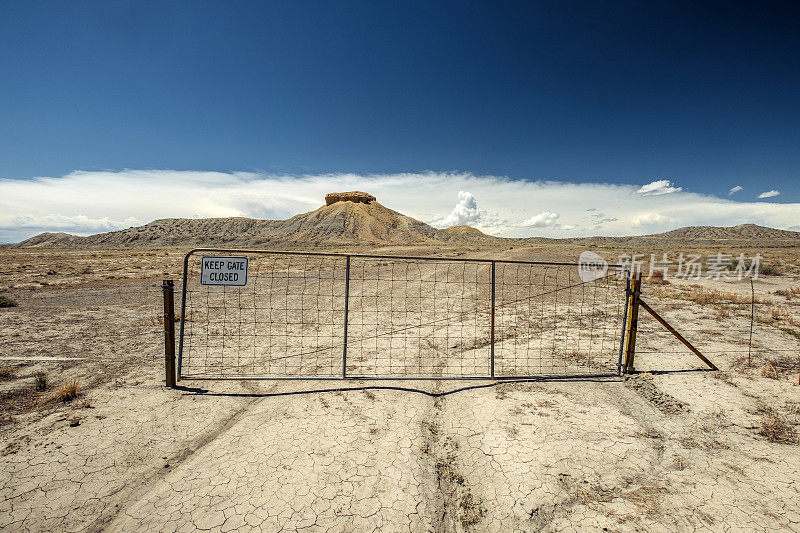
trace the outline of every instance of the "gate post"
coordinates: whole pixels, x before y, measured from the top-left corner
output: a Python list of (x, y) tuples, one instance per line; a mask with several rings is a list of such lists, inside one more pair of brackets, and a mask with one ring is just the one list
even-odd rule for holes
[(344, 313), (343, 349), (342, 360), (342, 377), (343, 379), (347, 378), (347, 352), (348, 330), (349, 298), (350, 272), (351, 257), (348, 255), (346, 257), (345, 282)]
[(624, 308), (622, 318), (622, 323), (619, 347), (617, 370), (618, 375), (624, 374), (625, 352), (627, 339), (629, 308), (630, 304), (631, 276), (625, 271), (624, 271), (626, 283), (625, 288)]
[(639, 299), (641, 292), (641, 284), (642, 272), (636, 272), (631, 285), (630, 297), (630, 311), (628, 317), (627, 337), (626, 341), (625, 360), (623, 367), (623, 372), (629, 374), (634, 373), (635, 348), (638, 323)]
[(174, 284), (173, 280), (163, 280), (162, 285), (162, 289), (164, 300), (164, 312), (163, 316), (164, 320), (165, 348), (165, 368), (166, 376), (165, 383), (167, 387), (174, 388), (176, 384), (175, 351), (175, 327), (174, 304)]

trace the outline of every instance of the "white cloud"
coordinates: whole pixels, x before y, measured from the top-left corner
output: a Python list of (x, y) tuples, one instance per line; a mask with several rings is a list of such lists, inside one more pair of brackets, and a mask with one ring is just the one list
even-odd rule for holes
[(476, 199), (471, 193), (464, 191), (458, 191), (458, 202), (451, 212), (448, 216), (432, 222), (435, 227), (442, 228), (450, 227), (460, 225), (468, 225), (478, 223), (482, 217), (486, 214), (485, 210), (478, 208)]
[(107, 217), (97, 218), (90, 218), (84, 215), (68, 216), (59, 214), (31, 215), (19, 215), (12, 219), (12, 224), (19, 228), (32, 228), (36, 229), (43, 228), (45, 229), (50, 228), (60, 231), (97, 232), (105, 232), (123, 229), (142, 223), (138, 218), (130, 217), (121, 221), (117, 220), (113, 220)]
[(729, 196), (742, 190), (743, 190), (743, 187), (738, 185), (733, 187), (732, 187), (729, 192)]
[(539, 228), (552, 226), (558, 218), (559, 214), (549, 211), (544, 211), (520, 223), (519, 226), (524, 227), (534, 227)]
[[(336, 174), (290, 176), (257, 173), (150, 170), (125, 170), (117, 172), (74, 172), (61, 177), (46, 177), (27, 180), (0, 179), (0, 241), (15, 242), (44, 231), (64, 231), (80, 234), (108, 231), (169, 217), (213, 217), (246, 216), (257, 218), (282, 219), (321, 207), (325, 193), (334, 191), (363, 190), (374, 194), (383, 205), (428, 223), (466, 222), (486, 232), (509, 237), (545, 236), (628, 235), (658, 232), (690, 225), (728, 226), (745, 223), (756, 223), (785, 229), (799, 224), (800, 204), (756, 201), (744, 202), (683, 191), (657, 195), (645, 195), (634, 185), (520, 180), (463, 173), (442, 173), (436, 172), (374, 175)], [(545, 212), (558, 213), (559, 217), (551, 226), (521, 225)], [(459, 198), (455, 209), (452, 202), (460, 190), (469, 194)], [(461, 205), (464, 217), (458, 218)]]
[(780, 193), (779, 191), (772, 189), (774, 190), (765, 191), (758, 195), (758, 198), (769, 198), (778, 196)]
[(682, 187), (674, 187), (671, 181), (667, 180), (657, 180), (643, 186), (635, 192), (644, 196), (653, 196), (674, 193), (682, 191)]
[(477, 200), (470, 192), (464, 191), (458, 191), (458, 202), (449, 215), (445, 217), (434, 218), (429, 224), (437, 228), (445, 228), (455, 226), (465, 225), (477, 227), (491, 233), (496, 233), (505, 222), (494, 216), (488, 214), (486, 210), (478, 207)]
[(672, 222), (673, 220), (657, 212), (647, 212), (634, 215), (631, 221), (632, 224), (637, 227), (643, 227), (648, 228), (653, 227), (657, 227), (662, 224)]

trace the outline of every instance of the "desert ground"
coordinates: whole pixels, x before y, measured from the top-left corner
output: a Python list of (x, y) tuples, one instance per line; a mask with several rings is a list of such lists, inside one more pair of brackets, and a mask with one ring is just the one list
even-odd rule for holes
[[(642, 310), (634, 375), (494, 382), (483, 380), (180, 381), (176, 390), (164, 387), (164, 345), (161, 279), (180, 280), (185, 248), (0, 248), (0, 296), (15, 306), (0, 308), (0, 454), (0, 528), (11, 531), (574, 531), (800, 530), (800, 448), (797, 441), (800, 428), (800, 284), (797, 248), (760, 248), (766, 268), (752, 286), (748, 280), (646, 279), (642, 297), (721, 369), (713, 372)], [(529, 260), (575, 261), (583, 246), (541, 243), (351, 249), (358, 252)], [(414, 341), (413, 354), (438, 352), (438, 371), (448, 371), (455, 329), (438, 344), (434, 331)], [(585, 368), (614, 366), (616, 355), (607, 348), (598, 354), (570, 354)], [(611, 261), (621, 253), (661, 253), (616, 246), (600, 250)], [(480, 339), (470, 337), (459, 353), (481, 348)], [(559, 338), (569, 341), (583, 327), (576, 316), (574, 330)], [(696, 253), (710, 254), (715, 247), (704, 244)], [(377, 354), (393, 347), (377, 345)]]

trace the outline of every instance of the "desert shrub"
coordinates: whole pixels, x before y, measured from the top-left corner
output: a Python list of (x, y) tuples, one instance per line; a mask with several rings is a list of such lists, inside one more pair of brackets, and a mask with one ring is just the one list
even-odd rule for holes
[(58, 393), (58, 397), (61, 401), (65, 402), (69, 402), (78, 397), (80, 391), (80, 387), (77, 379), (71, 379), (62, 385)]
[(0, 296), (0, 308), (5, 308), (16, 307), (18, 304), (18, 302), (12, 298), (7, 296), (1, 295)]
[(45, 373), (39, 372), (34, 377), (34, 384), (35, 390), (41, 392), (47, 390), (47, 378)]

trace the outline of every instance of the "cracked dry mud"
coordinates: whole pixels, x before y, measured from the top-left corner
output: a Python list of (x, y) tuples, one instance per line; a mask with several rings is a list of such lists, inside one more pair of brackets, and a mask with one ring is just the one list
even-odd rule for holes
[(91, 391), (92, 412), (75, 428), (53, 416), (5, 437), (21, 445), (2, 459), (0, 525), (7, 530), (214, 531), (255, 530), (401, 531), (638, 529), (659, 530), (799, 529), (796, 477), (800, 463), (796, 447), (768, 443), (753, 436), (745, 421), (730, 421), (749, 400), (745, 393), (707, 374), (659, 378), (659, 386), (721, 397), (730, 415), (695, 415), (710, 409), (700, 397), (689, 413), (668, 414), (617, 381), (518, 383), (471, 389), (436, 398), (421, 393), (388, 388), (285, 394), (310, 389), (299, 384), (212, 387), (208, 393), (166, 390), (154, 384), (158, 369), (149, 368), (144, 382)]

